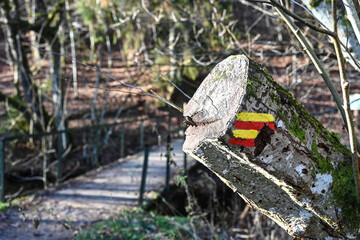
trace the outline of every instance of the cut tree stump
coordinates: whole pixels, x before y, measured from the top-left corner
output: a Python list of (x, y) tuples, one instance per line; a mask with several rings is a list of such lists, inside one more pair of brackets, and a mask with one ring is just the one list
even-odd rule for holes
[(220, 179), (241, 196), (251, 206), (274, 220), (291, 235), (295, 237), (317, 239), (359, 239), (360, 207), (357, 201), (351, 159), (351, 152), (339, 142), (337, 135), (328, 131), (311, 115), (284, 89), (273, 80), (266, 70), (246, 57), (240, 55), (229, 57), (217, 65), (203, 82), (185, 108), (184, 115), (188, 122), (193, 122), (186, 132), (186, 140), (183, 147), (184, 151), (199, 161), (220, 177)]

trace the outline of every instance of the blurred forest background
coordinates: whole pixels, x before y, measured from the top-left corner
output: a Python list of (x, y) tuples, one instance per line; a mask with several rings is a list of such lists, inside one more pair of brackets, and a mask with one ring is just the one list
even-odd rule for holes
[[(5, 180), (13, 184), (7, 189), (8, 199), (31, 192), (34, 187), (46, 188), (54, 184), (59, 174), (56, 164), (59, 159), (64, 159), (59, 182), (80, 174), (91, 168), (111, 162), (119, 157), (134, 153), (142, 149), (144, 143), (139, 140), (141, 120), (146, 120), (145, 139), (146, 143), (157, 143), (159, 134), (165, 131), (168, 125), (183, 126), (182, 113), (150, 95), (163, 98), (182, 108), (204, 78), (217, 63), (231, 55), (245, 53), (270, 72), (276, 81), (280, 82), (286, 89), (330, 130), (336, 132), (344, 144), (349, 143), (346, 131), (331, 94), (303, 49), (271, 5), (241, 0), (200, 1), (196, 0), (133, 0), (1, 0), (0, 37), (0, 137), (24, 136), (5, 142)], [(321, 59), (336, 88), (340, 92), (340, 80), (334, 49), (327, 36), (311, 29), (302, 23), (298, 23), (313, 46), (317, 56)], [(360, 93), (360, 73), (349, 64), (347, 70), (352, 94)], [(284, 0), (284, 6), (305, 19), (311, 21), (311, 15), (294, 1)], [(125, 150), (119, 151), (120, 134), (122, 127), (132, 134), (126, 135)], [(86, 128), (70, 134), (65, 130)], [(359, 130), (359, 122), (355, 112), (355, 127)], [(115, 125), (122, 121), (129, 121), (133, 123)], [(186, 95), (177, 89), (173, 84), (179, 87)], [(56, 134), (42, 135), (47, 132)], [(106, 128), (98, 127), (106, 124)]]

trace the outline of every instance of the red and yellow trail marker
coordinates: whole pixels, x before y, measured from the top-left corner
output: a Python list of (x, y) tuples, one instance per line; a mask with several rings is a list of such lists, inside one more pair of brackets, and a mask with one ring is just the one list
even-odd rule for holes
[(275, 124), (273, 123), (275, 119), (273, 115), (265, 113), (253, 113), (243, 112), (236, 114), (237, 120), (234, 124), (235, 130), (233, 130), (233, 134), (235, 138), (228, 139), (230, 144), (243, 146), (250, 147), (255, 147), (255, 139), (259, 133), (260, 130), (266, 125), (275, 131)]

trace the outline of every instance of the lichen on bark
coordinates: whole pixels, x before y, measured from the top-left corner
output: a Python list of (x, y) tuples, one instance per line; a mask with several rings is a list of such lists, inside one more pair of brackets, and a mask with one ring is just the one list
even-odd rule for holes
[[(274, 84), (277, 94), (273, 93), (271, 97), (275, 104), (279, 105), (278, 114), (280, 118), (284, 121), (289, 132), (303, 143), (311, 143), (311, 156), (316, 167), (312, 169), (312, 175), (315, 176), (319, 173), (323, 174), (327, 173), (331, 175), (333, 180), (330, 187), (332, 195), (326, 202), (327, 205), (335, 205), (339, 207), (338, 213), (341, 217), (340, 221), (336, 224), (339, 228), (344, 227), (356, 232), (360, 227), (360, 206), (357, 200), (354, 178), (351, 161), (351, 151), (342, 145), (336, 133), (330, 132), (322, 126), (322, 124), (305, 110), (285, 89), (275, 83), (270, 74), (264, 72), (268, 82), (262, 84)], [(316, 135), (324, 139), (329, 143), (329, 147), (321, 143), (321, 147), (326, 147), (321, 155), (319, 149), (316, 137), (312, 139), (305, 139), (304, 129), (302, 127), (302, 123), (300, 119), (304, 122), (310, 123), (315, 130)], [(332, 164), (331, 155), (324, 153), (328, 151), (335, 151), (343, 156), (343, 160)], [(297, 112), (291, 110), (290, 117), (284, 113), (285, 109), (289, 109), (291, 105)], [(259, 82), (252, 78), (254, 83)], [(260, 67), (258, 70), (261, 71)]]
[[(346, 234), (357, 234), (360, 213), (359, 206), (356, 202), (356, 195), (351, 168), (351, 155), (349, 150), (341, 144), (336, 135), (328, 131), (293, 98), (290, 93), (275, 82), (267, 71), (251, 60), (243, 56), (230, 57), (216, 67), (204, 81), (204, 87), (200, 86), (197, 96), (210, 104), (206, 106), (200, 104), (196, 96), (189, 102), (190, 108), (183, 115), (191, 117), (193, 113), (206, 119), (208, 114), (216, 114), (210, 118), (218, 120), (201, 125), (189, 127), (184, 147), (184, 151), (192, 155), (220, 177), (227, 185), (237, 192), (253, 206), (276, 221), (293, 236), (302, 237), (314, 237), (322, 240), (327, 236), (338, 238), (345, 238)], [(229, 139), (236, 137), (233, 132), (235, 128), (236, 114), (241, 112), (264, 113), (273, 115), (275, 119), (276, 130), (264, 131), (264, 136), (258, 135), (261, 147), (247, 147), (234, 145), (230, 143)], [(217, 73), (220, 69), (225, 69), (226, 73)], [(236, 100), (232, 97), (226, 100), (227, 96), (236, 96)], [(214, 83), (213, 79), (215, 75), (218, 80)], [(213, 93), (220, 94), (220, 100), (215, 99), (219, 96)], [(221, 74), (225, 78), (218, 78)], [(217, 86), (221, 91), (216, 91)], [(205, 91), (208, 96), (204, 97)]]

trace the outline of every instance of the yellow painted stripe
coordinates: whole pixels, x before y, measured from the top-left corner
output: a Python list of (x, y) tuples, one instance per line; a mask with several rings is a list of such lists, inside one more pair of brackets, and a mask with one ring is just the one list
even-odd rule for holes
[(259, 122), (271, 122), (275, 121), (273, 115), (264, 113), (254, 113), (242, 112), (237, 114), (236, 113), (237, 119), (237, 120), (242, 121)]
[(255, 139), (257, 136), (259, 132), (256, 130), (233, 130), (233, 133), (234, 137), (238, 138), (247, 139)]

